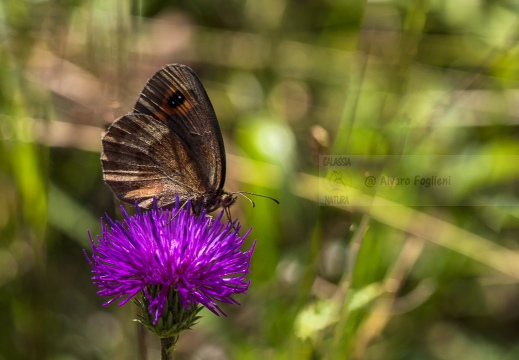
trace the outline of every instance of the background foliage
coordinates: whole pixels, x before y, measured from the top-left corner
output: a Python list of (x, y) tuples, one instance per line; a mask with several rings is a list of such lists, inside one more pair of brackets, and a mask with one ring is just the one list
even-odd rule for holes
[[(89, 248), (86, 230), (99, 233), (99, 218), (105, 211), (115, 217), (117, 204), (102, 179), (99, 157), (101, 133), (114, 119), (130, 110), (146, 79), (166, 63), (185, 63), (193, 67), (202, 79), (219, 118), (228, 154), (227, 189), (248, 191), (277, 197), (281, 206), (258, 198), (254, 209), (243, 198), (232, 210), (258, 241), (253, 260), (249, 295), (240, 297), (241, 307), (225, 307), (230, 317), (221, 319), (207, 312), (198, 326), (181, 336), (177, 359), (515, 359), (519, 357), (518, 164), (508, 155), (519, 155), (518, 3), (509, 0), (321, 1), (269, 0), (228, 1), (4, 0), (0, 3), (0, 274), (0, 359), (157, 359), (158, 340), (140, 335), (132, 305), (102, 307), (81, 249)], [(323, 207), (318, 205), (318, 158), (322, 154), (413, 155), (468, 154), (467, 161), (447, 167), (466, 184), (450, 196), (448, 206)], [(415, 164), (432, 173), (449, 164)], [(405, 197), (431, 196), (409, 191)]]

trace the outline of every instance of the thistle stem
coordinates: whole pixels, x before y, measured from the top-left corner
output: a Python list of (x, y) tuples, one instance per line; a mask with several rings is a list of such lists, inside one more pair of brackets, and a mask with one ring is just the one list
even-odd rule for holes
[(175, 336), (167, 338), (162, 338), (160, 339), (161, 343), (161, 360), (172, 360), (173, 358), (173, 353), (175, 349), (178, 338), (178, 336)]

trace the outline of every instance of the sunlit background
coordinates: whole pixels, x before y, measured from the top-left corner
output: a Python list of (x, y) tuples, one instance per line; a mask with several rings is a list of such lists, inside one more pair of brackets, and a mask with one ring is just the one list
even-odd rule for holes
[[(257, 197), (255, 209), (242, 197), (231, 210), (245, 228), (254, 227), (248, 245), (257, 238), (247, 295), (236, 297), (242, 306), (224, 306), (227, 318), (204, 311), (200, 323), (180, 337), (176, 359), (519, 359), (519, 206), (519, 165), (511, 155), (519, 155), (519, 4), (513, 0), (319, 1), (273, 0), (128, 1), (112, 0), (2, 0), (0, 7), (0, 351), (0, 359), (158, 359), (160, 342), (131, 321), (137, 313), (134, 305), (102, 307), (106, 300), (97, 295), (83, 250), (90, 251), (87, 230), (99, 234), (99, 219), (105, 212), (116, 217), (118, 204), (103, 181), (99, 159), (101, 134), (114, 119), (130, 111), (147, 78), (167, 63), (184, 63), (195, 69), (210, 96), (221, 126), (227, 152), (227, 191), (250, 191), (277, 198), (281, 204)], [(467, 160), (452, 166), (453, 175), (463, 176), (463, 187), (448, 200), (447, 206), (433, 206), (443, 194), (410, 189), (402, 195), (413, 200), (405, 206), (319, 206), (319, 155), (467, 155)], [(422, 162), (415, 165), (433, 174), (448, 164)], [(499, 166), (481, 160), (500, 156)], [(413, 202), (426, 196), (426, 203)]]

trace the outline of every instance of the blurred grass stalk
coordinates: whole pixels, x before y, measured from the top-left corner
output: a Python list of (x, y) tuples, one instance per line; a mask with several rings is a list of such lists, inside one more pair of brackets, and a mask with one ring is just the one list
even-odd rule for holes
[[(41, 105), (40, 111), (49, 114), (52, 110), (44, 105), (46, 100), (34, 92), (24, 77), (24, 58), (19, 59), (20, 54), (12, 53), (3, 47), (1, 56), (0, 77), (3, 86), (1, 103), (2, 111), (1, 135), (3, 140), (1, 145), (2, 173), (12, 176), (12, 183), (8, 177), (3, 177), (0, 184), (3, 193), (1, 216), (5, 218), (7, 226), (3, 228), (3, 243), (6, 248), (11, 250), (17, 267), (8, 271), (10, 278), (2, 280), (8, 284), (17, 277), (15, 284), (25, 289), (16, 296), (17, 300), (11, 303), (12, 311), (4, 320), (11, 319), (10, 324), (14, 327), (9, 334), (3, 334), (1, 342), (12, 343), (17, 335), (25, 338), (32, 346), (25, 348), (25, 355), (29, 358), (36, 358), (46, 353), (46, 329), (45, 308), (47, 296), (46, 285), (47, 262), (45, 236), (47, 228), (47, 175), (48, 153), (47, 148), (35, 142), (31, 118), (34, 116), (35, 103)], [(26, 248), (25, 252), (17, 253), (15, 248)]]

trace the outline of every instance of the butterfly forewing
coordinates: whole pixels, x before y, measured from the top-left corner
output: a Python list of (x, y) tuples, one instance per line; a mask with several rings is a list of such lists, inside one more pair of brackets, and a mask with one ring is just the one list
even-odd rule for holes
[(178, 193), (181, 202), (191, 199), (195, 200), (206, 194), (221, 194), (225, 178), (225, 153), (223, 141), (213, 108), (199, 80), (192, 70), (182, 65), (167, 65), (149, 79), (136, 104), (133, 112), (118, 119), (110, 126), (103, 138), (103, 152), (101, 157), (104, 179), (120, 200), (131, 203), (138, 201), (141, 207), (150, 208), (153, 197), (157, 198), (159, 208), (172, 206)]
[(162, 121), (188, 145), (199, 160), (200, 165), (208, 175), (209, 187), (213, 189), (222, 189), (225, 181), (225, 152), (223, 140), (216, 116), (211, 103), (197, 75), (188, 66), (174, 64), (165, 66), (151, 78), (147, 82), (134, 107), (134, 112), (152, 116)]

